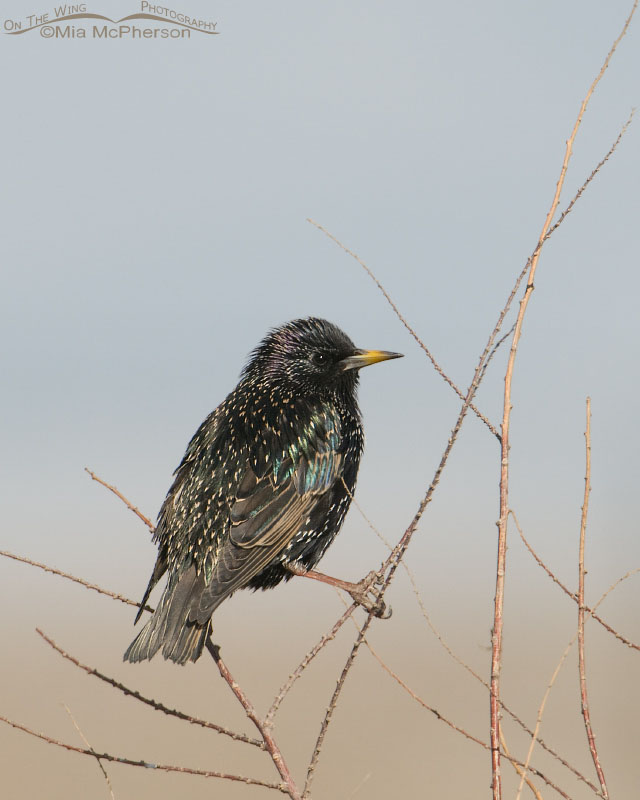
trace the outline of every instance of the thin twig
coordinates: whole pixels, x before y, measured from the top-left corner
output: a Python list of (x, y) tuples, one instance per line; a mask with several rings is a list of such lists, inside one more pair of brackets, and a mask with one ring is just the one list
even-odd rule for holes
[[(455, 425), (433, 479), (419, 505), (414, 517), (391, 554), (382, 566), (381, 572), (388, 570), (379, 593), (381, 599), (390, 584), (398, 565), (401, 561), (426, 507), (431, 500), (463, 422), (471, 402), (483, 377), (486, 361), (493, 349), (497, 336), (510, 309), (521, 283), (537, 256), (541, 246), (540, 241), (534, 252), (520, 272), (502, 309), (493, 330), (481, 355), (472, 381)], [(325, 714), (308, 769), (304, 795), (308, 796), (310, 786), (319, 756), (322, 743), (345, 679), (362, 642), (362, 633), (355, 641), (333, 695)], [(388, 298), (384, 289), (370, 269), (363, 264), (362, 265)], [(374, 615), (370, 612), (364, 624), (363, 632), (367, 630)], [(313, 221), (309, 220), (339, 244), (337, 238)], [(395, 304), (391, 304), (405, 326), (404, 318), (397, 311)]]
[[(65, 703), (63, 706), (67, 712), (73, 724), (81, 738), (89, 750), (93, 753), (95, 753), (95, 751), (86, 738), (69, 708)], [(115, 800), (113, 789), (109, 776), (99, 757), (96, 756), (97, 763), (106, 781), (109, 791), (112, 800)]]
[(270, 729), (260, 718), (246, 695), (234, 678), (221, 658), (219, 648), (211, 642), (210, 637), (206, 643), (207, 649), (216, 664), (221, 675), (227, 683), (238, 700), (243, 707), (247, 716), (257, 728), (265, 744), (267, 750), (286, 787), (284, 791), (294, 800), (301, 800), (301, 795), (278, 746), (273, 738)]
[(288, 790), (285, 785), (266, 782), (258, 779), (210, 770), (203, 770), (181, 766), (156, 764), (143, 760), (135, 760), (106, 753), (98, 753), (92, 750), (77, 747), (35, 731), (21, 724), (0, 715), (0, 720), (14, 728), (22, 731), (41, 740), (67, 750), (102, 760), (138, 767), (168, 772), (175, 772), (200, 776), (210, 778), (219, 778), (267, 788), (277, 790), (286, 794)]
[[(484, 366), (493, 348), (499, 332), (529, 266), (529, 260), (518, 277), (498, 317), (497, 321), (481, 354), (465, 399), (434, 476), (422, 499), (412, 520), (393, 550), (382, 566), (380, 572), (386, 573), (378, 594), (381, 599), (392, 581), (398, 566), (401, 562), (426, 508), (431, 501), (463, 423), (472, 400), (482, 379)], [(347, 676), (361, 646), (364, 636), (374, 617), (372, 610), (366, 618), (362, 630), (353, 645), (324, 716), (308, 768), (303, 797), (308, 797), (324, 739), (340, 694)]]
[(372, 773), (368, 771), (365, 775), (356, 786), (350, 793), (347, 800), (352, 800), (364, 785), (371, 779)]
[(371, 645), (365, 638), (365, 643), (369, 651), (379, 664), (413, 699), (430, 712), (439, 720), (443, 722), (453, 730), (461, 734), (466, 738), (487, 749), (488, 745), (483, 741), (445, 717), (436, 709), (427, 703), (412, 689), (408, 685), (401, 677), (390, 668)]
[[(419, 522), (435, 491), (445, 467), (454, 444), (458, 436), (472, 400), (480, 383), (485, 362), (494, 345), (497, 335), (523, 275), (524, 271), (517, 281), (502, 311), (476, 366), (473, 378), (453, 429), (433, 478), (422, 499), (412, 520), (393, 550), (381, 567), (381, 574), (386, 573), (379, 590), (380, 600), (388, 588), (416, 530)], [(347, 676), (362, 644), (365, 635), (374, 617), (373, 608), (368, 614), (361, 630), (353, 645), (326, 711), (308, 767), (303, 798), (308, 797), (325, 736)]]
[[(417, 702), (454, 730), (488, 750), (490, 746), (446, 718), (434, 708), (430, 706), (407, 685), (388, 665), (373, 647), (366, 637), (364, 643), (369, 651), (383, 669)], [(521, 775), (525, 775), (525, 780), (534, 793), (538, 797), (539, 793), (526, 777), (526, 765), (511, 756), (508, 750), (501, 729), (501, 740), (505, 754), (516, 770)], [(537, 740), (540, 744), (572, 771), (578, 777), (590, 787), (596, 794), (600, 795), (598, 788), (546, 746), (541, 740)], [(567, 796), (542, 773), (536, 769), (530, 769), (533, 772), (564, 796)], [(454, 658), (466, 667), (464, 663), (459, 660), (441, 638), (441, 642)], [(521, 725), (527, 731), (532, 734), (519, 719), (509, 712)], [(487, 689), (490, 685), (477, 676)], [(475, 677), (475, 673), (467, 666), (467, 668)], [(357, 623), (353, 620), (354, 624), (359, 631)], [(508, 709), (502, 704), (504, 709)]]
[(589, 498), (591, 487), (591, 400), (587, 396), (586, 405), (586, 428), (585, 432), (586, 454), (585, 483), (584, 499), (582, 507), (579, 544), (578, 627), (577, 633), (578, 641), (579, 679), (582, 711), (588, 743), (596, 771), (605, 800), (609, 798), (605, 777), (600, 761), (596, 746), (595, 737), (591, 723), (586, 680), (584, 637), (584, 622), (585, 612), (584, 599), (585, 577), (584, 554)]
[(505, 739), (502, 724), (500, 727), (500, 740), (503, 751), (506, 757), (510, 760), (516, 771), (525, 781), (536, 798), (536, 800), (543, 800), (542, 796), (535, 786), (528, 777), (520, 765), (517, 764), (512, 761), (510, 752)]
[[(488, 750), (490, 749), (488, 744), (446, 718), (436, 709), (428, 704), (397, 675), (380, 657), (372, 648), (366, 640), (367, 647), (385, 671), (417, 702), (448, 726), (468, 739)], [(563, 797), (570, 800), (569, 795), (561, 789), (545, 775), (535, 768), (531, 768), (530, 771), (539, 777), (546, 783)], [(513, 765), (523, 768), (524, 764), (520, 761), (509, 755), (505, 751), (505, 755)]]
[[(88, 589), (110, 597), (128, 605), (140, 608), (140, 603), (126, 597), (117, 593), (106, 590), (95, 584), (90, 583), (69, 573), (57, 569), (25, 557), (19, 556), (8, 551), (0, 551), (0, 555), (38, 568), (46, 572), (57, 575), (64, 578), (81, 585)], [(153, 612), (153, 608), (145, 604), (144, 610)]]
[(627, 120), (621, 129), (615, 141), (607, 153), (596, 166), (578, 190), (566, 208), (561, 214), (558, 219), (550, 229), (546, 235), (545, 240), (549, 238), (562, 223), (566, 217), (571, 211), (590, 183), (613, 154), (617, 148), (630, 125), (633, 119), (636, 109), (632, 109)]
[[(575, 634), (566, 647), (548, 683), (542, 700), (539, 707), (534, 730), (524, 764), (524, 776), (529, 768), (534, 747), (537, 740), (546, 703), (558, 675), (575, 641), (576, 637)], [(520, 800), (523, 784), (523, 777), (521, 780), (515, 800)]]
[(494, 356), (500, 347), (509, 337), (513, 332), (515, 328), (515, 323), (507, 333), (502, 336), (496, 343), (490, 352), (483, 366), (483, 369), (481, 375), (481, 380), (483, 379), (489, 365)]
[[(384, 287), (372, 271), (360, 257), (341, 242), (325, 228), (311, 218), (307, 218), (308, 222), (322, 232), (349, 255), (354, 258), (373, 280), (401, 322), (425, 353), (437, 372), (454, 391), (460, 399), (464, 400), (465, 396), (439, 365), (430, 351), (404, 317)], [(499, 438), (499, 433), (490, 421), (470, 402), (469, 407), (489, 429), (493, 435)]]
[[(548, 684), (539, 707), (534, 731), (532, 735), (527, 757), (524, 764), (525, 773), (528, 768), (536, 741), (542, 743), (538, 736), (547, 699), (563, 664), (577, 638), (577, 630), (567, 645), (553, 674)], [(612, 591), (620, 584), (634, 574), (640, 572), (640, 567), (626, 573), (611, 584), (595, 604), (594, 609), (597, 609)], [(595, 793), (601, 797), (604, 797), (601, 791), (589, 783)], [(590, 609), (585, 609), (590, 616), (594, 616), (594, 611)], [(519, 791), (516, 800), (519, 800)]]
[(57, 652), (64, 658), (88, 674), (95, 677), (117, 689), (127, 696), (131, 697), (165, 714), (214, 731), (225, 735), (235, 740), (253, 745), (261, 749), (266, 749), (263, 742), (202, 719), (188, 715), (176, 709), (172, 709), (153, 699), (148, 698), (107, 676), (96, 669), (86, 665), (64, 650), (52, 639), (37, 627), (36, 632)]
[(85, 467), (85, 471), (90, 475), (92, 479), (100, 484), (116, 495), (134, 514), (139, 517), (152, 532), (155, 530), (153, 523), (136, 507), (114, 486), (106, 482), (89, 469)]
[(498, 545), (492, 643), (490, 707), (490, 728), (493, 800), (502, 800), (502, 789), (500, 767), (499, 722), (500, 672), (502, 657), (503, 614), (509, 504), (509, 433), (511, 409), (511, 391), (515, 361), (524, 318), (534, 287), (534, 281), (540, 253), (558, 206), (576, 136), (592, 94), (607, 68), (619, 42), (625, 34), (637, 7), (638, 0), (636, 0), (620, 34), (613, 44), (599, 73), (592, 83), (582, 103), (572, 131), (566, 143), (565, 154), (551, 205), (543, 226), (536, 249), (532, 257), (525, 291), (521, 300), (505, 376), (505, 380), (501, 437), (500, 513), (498, 525)]
[[(489, 691), (491, 685), (485, 680), (451, 648), (434, 624), (428, 612), (418, 587), (415, 576), (405, 559), (402, 564), (411, 584), (413, 592), (424, 619), (434, 635), (449, 656), (467, 671), (471, 676)], [(596, 793), (600, 794), (598, 788), (571, 764), (543, 741), (542, 739), (537, 738), (538, 744)], [(355, 497), (351, 496), (355, 506), (370, 528), (390, 551), (392, 547), (386, 538), (370, 519), (359, 504)], [(533, 736), (533, 732), (517, 714), (500, 699), (500, 706), (529, 736)]]
[(311, 786), (326, 734), (336, 707), (338, 699), (348, 674), (364, 638), (364, 634), (370, 625), (373, 616), (371, 613), (365, 621), (364, 625), (354, 644), (339, 678), (325, 713), (309, 764), (302, 796), (303, 800), (310, 797)]
[(266, 715), (264, 721), (266, 727), (271, 728), (273, 725), (274, 718), (283, 700), (296, 681), (302, 674), (304, 670), (323, 648), (326, 644), (334, 639), (339, 630), (354, 612), (358, 608), (357, 604), (353, 603), (344, 613), (327, 633), (314, 645), (280, 689)]
[[(434, 625), (418, 592), (413, 573), (404, 561), (403, 565), (407, 571), (423, 615), (431, 630), (447, 653), (482, 685), (490, 691), (490, 684), (486, 681), (469, 665), (454, 652)], [(578, 770), (558, 753), (541, 739), (534, 735), (534, 731), (529, 728), (526, 723), (500, 698), (500, 707), (505, 712), (531, 737), (535, 738), (538, 744), (565, 767), (597, 794), (600, 794), (598, 788)]]
[[(578, 602), (577, 594), (573, 592), (564, 585), (547, 565), (542, 560), (525, 537), (514, 511), (511, 508), (510, 513), (513, 519), (519, 534), (523, 542), (534, 559), (538, 564), (547, 574), (574, 602)], [(601, 616), (597, 614), (595, 609), (585, 605), (585, 610), (601, 625), (610, 633), (622, 643), (631, 648), (640, 651), (640, 646), (627, 638), (621, 634), (604, 620)], [(630, 571), (627, 575), (636, 574), (640, 569), (640, 567)]]

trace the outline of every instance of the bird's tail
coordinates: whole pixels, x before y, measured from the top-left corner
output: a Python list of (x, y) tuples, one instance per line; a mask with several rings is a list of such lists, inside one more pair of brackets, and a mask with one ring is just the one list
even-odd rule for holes
[(199, 594), (200, 584), (204, 579), (196, 574), (195, 568), (191, 567), (178, 578), (169, 582), (156, 610), (135, 639), (126, 650), (123, 660), (135, 663), (152, 658), (162, 646), (163, 657), (183, 665), (189, 660), (196, 661), (200, 656), (211, 630), (211, 619), (202, 624), (188, 620), (191, 603), (194, 596)]

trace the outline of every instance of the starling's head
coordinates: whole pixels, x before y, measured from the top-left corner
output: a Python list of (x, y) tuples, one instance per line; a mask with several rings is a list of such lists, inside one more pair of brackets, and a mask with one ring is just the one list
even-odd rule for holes
[(375, 350), (369, 351), (359, 349), (341, 329), (324, 319), (311, 317), (292, 321), (270, 331), (254, 352), (244, 371), (243, 375), (272, 384), (282, 384), (301, 394), (330, 391), (337, 389), (352, 390), (356, 388), (358, 371), (362, 367), (385, 360), (401, 357), (401, 354)]

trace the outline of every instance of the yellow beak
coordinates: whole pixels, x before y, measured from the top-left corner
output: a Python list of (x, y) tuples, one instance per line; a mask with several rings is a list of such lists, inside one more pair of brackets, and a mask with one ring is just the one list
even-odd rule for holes
[(403, 357), (403, 354), (388, 351), (372, 350), (364, 350), (358, 349), (353, 352), (353, 354), (343, 359), (340, 363), (344, 371), (361, 368), (367, 366), (383, 361)]

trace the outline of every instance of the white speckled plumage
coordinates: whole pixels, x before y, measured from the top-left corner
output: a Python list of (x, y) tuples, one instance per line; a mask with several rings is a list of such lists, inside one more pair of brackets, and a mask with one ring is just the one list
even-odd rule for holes
[(310, 569), (316, 565), (341, 528), (354, 490), (364, 439), (356, 395), (358, 367), (396, 355), (383, 353), (361, 363), (362, 354), (339, 328), (320, 318), (296, 320), (271, 331), (253, 352), (237, 387), (203, 422), (189, 444), (159, 514), (154, 540), (159, 544), (158, 558), (142, 603), (166, 571), (169, 579), (157, 609), (125, 654), (125, 660), (135, 662), (152, 657), (162, 646), (164, 657), (181, 663), (198, 658), (209, 634), (211, 614), (224, 599), (241, 587), (268, 589), (291, 577), (287, 564)]

